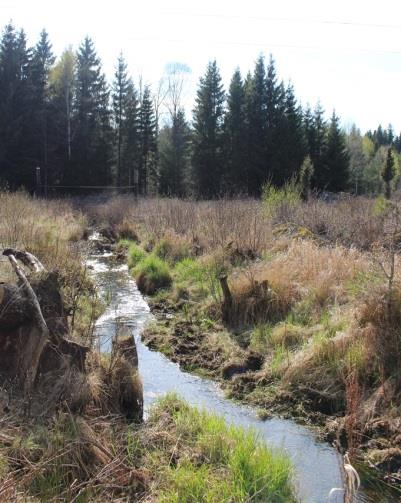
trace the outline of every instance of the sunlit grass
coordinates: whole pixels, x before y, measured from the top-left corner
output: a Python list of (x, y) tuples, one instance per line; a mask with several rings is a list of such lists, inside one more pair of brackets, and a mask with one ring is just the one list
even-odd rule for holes
[[(262, 502), (295, 502), (291, 484), (291, 466), (288, 458), (281, 453), (272, 450), (258, 441), (254, 433), (227, 424), (221, 418), (190, 407), (176, 398), (173, 394), (160, 401), (150, 416), (150, 423), (156, 424), (161, 423), (168, 424), (167, 429), (177, 440), (177, 450), (180, 460), (176, 466), (172, 466), (163, 473), (167, 481), (165, 489), (161, 491), (159, 500), (168, 503), (198, 503), (227, 502), (244, 503), (249, 501)], [(196, 452), (196, 459), (191, 459), (188, 452)]]

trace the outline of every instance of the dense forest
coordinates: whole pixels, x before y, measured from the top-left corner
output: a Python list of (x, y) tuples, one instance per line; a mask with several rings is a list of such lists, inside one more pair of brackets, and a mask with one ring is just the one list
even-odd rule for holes
[[(76, 52), (70, 46), (56, 59), (47, 33), (43, 30), (35, 47), (29, 47), (24, 31), (9, 24), (3, 30), (0, 48), (0, 183), (11, 188), (23, 187), (31, 191), (37, 182), (36, 167), (41, 167), (39, 183), (46, 193), (83, 193), (95, 188), (114, 186), (143, 195), (154, 194), (211, 198), (224, 194), (258, 195), (266, 181), (281, 186), (288, 180), (296, 178), (315, 191), (349, 191), (355, 193), (379, 193), (385, 186), (398, 185), (401, 136), (396, 135), (391, 126), (362, 134), (355, 125), (345, 133), (335, 112), (328, 118), (319, 102), (314, 108), (300, 105), (292, 85), (279, 80), (273, 56), (266, 62), (262, 54), (257, 58), (253, 71), (244, 76), (236, 69), (226, 92), (216, 61), (211, 61), (199, 82), (192, 117), (186, 117), (182, 96), (185, 73), (180, 65), (170, 65), (163, 81), (153, 90), (138, 77), (138, 86), (130, 76), (122, 53), (117, 59), (114, 79), (108, 83), (92, 40), (86, 37)], [(393, 153), (392, 166), (386, 178), (382, 175), (390, 147)]]

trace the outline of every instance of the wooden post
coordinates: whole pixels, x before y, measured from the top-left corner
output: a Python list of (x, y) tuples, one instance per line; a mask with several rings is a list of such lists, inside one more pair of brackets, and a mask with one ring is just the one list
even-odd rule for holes
[(41, 182), (41, 169), (40, 167), (36, 167), (36, 189), (35, 194), (36, 196), (40, 196), (41, 194), (41, 187), (42, 189)]
[(233, 302), (232, 295), (229, 288), (227, 279), (227, 275), (219, 275), (219, 279), (223, 294), (222, 315), (223, 321), (229, 322), (232, 311), (232, 306)]

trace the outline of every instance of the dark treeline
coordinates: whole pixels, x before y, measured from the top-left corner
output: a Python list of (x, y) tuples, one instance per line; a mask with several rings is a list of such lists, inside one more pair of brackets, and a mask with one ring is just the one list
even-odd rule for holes
[[(181, 98), (183, 85), (183, 68), (175, 64), (169, 69), (164, 88), (156, 92), (144, 84), (134, 85), (122, 55), (118, 59), (112, 84), (108, 85), (92, 41), (86, 37), (76, 52), (68, 47), (56, 61), (48, 35), (43, 30), (35, 47), (29, 47), (24, 33), (10, 24), (4, 28), (0, 44), (0, 181), (12, 188), (23, 187), (29, 190), (35, 186), (35, 166), (41, 166), (41, 183), (51, 190), (73, 192), (72, 187), (124, 187), (144, 195), (158, 193), (163, 195), (213, 197), (223, 194), (241, 194), (258, 195), (266, 181), (279, 186), (294, 178), (306, 180), (311, 189), (333, 191), (375, 192), (380, 190), (382, 182), (380, 174), (385, 147), (392, 146), (396, 154), (401, 151), (401, 137), (396, 137), (391, 127), (370, 132), (363, 136), (355, 126), (346, 134), (340, 128), (339, 119), (334, 112), (328, 121), (320, 104), (302, 109), (291, 84), (286, 84), (278, 78), (273, 57), (266, 63), (264, 56), (259, 57), (252, 72), (243, 77), (237, 68), (226, 93), (216, 62), (210, 62), (199, 84), (191, 122), (186, 117)], [(167, 119), (160, 120), (162, 108), (167, 111)], [(396, 173), (400, 163), (396, 156)]]

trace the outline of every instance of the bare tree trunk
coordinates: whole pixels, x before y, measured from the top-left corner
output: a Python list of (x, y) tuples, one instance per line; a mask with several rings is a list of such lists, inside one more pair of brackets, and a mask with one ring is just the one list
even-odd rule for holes
[(70, 108), (70, 90), (68, 85), (67, 84), (66, 93), (66, 105), (67, 125), (67, 154), (68, 160), (71, 160), (71, 129)]

